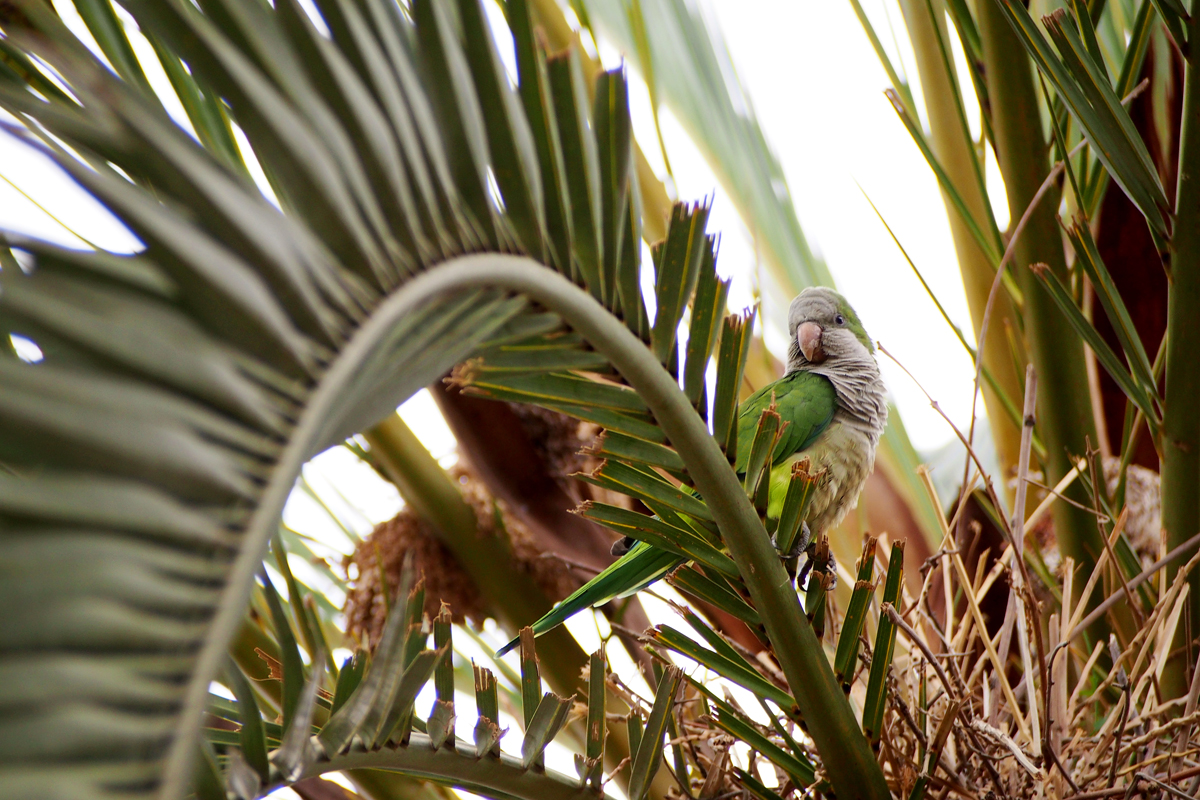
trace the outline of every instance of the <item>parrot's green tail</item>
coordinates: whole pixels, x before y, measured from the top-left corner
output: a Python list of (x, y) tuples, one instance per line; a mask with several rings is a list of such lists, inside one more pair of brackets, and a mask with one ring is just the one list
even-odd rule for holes
[[(614, 599), (630, 595), (650, 585), (684, 561), (677, 555), (639, 542), (624, 556), (560, 603), (531, 626), (535, 636), (539, 636), (555, 628), (580, 611), (606, 603)], [(495, 653), (498, 658), (514, 649), (519, 643), (519, 636), (508, 643)]]

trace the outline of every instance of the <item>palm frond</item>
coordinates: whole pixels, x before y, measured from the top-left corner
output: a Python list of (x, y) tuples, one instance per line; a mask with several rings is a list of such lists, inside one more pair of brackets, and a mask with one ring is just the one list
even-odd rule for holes
[[(678, 206), (655, 260), (659, 316), (651, 328), (640, 295), (640, 223), (622, 75), (601, 74), (592, 103), (574, 51), (548, 56), (539, 48), (521, 0), (508, 3), (519, 55), (519, 86), (504, 74), (479, 0), (419, 0), (404, 10), (390, 0), (319, 0), (326, 35), (298, 2), (122, 0), (180, 91), (197, 139), (175, 124), (126, 59), (105, 0), (79, 0), (121, 69), (112, 73), (41, 0), (17, 0), (0, 8), (6, 62), (25, 67), (0, 73), (0, 104), (22, 123), (9, 128), (54, 161), (123, 222), (144, 245), (135, 255), (68, 250), (12, 233), (3, 239), (33, 266), (3, 269), (0, 320), (43, 348), (41, 364), (0, 359), (0, 559), (22, 570), (1, 583), (7, 680), (0, 696), (19, 722), (7, 728), (0, 780), (19, 796), (44, 798), (181, 797), (198, 763), (205, 795), (221, 770), (236, 793), (332, 768), (385, 767), (515, 797), (562, 716), (552, 700), (539, 718), (524, 760), (499, 756), (495, 683), (480, 673), (475, 768), (458, 757), (443, 713), (435, 751), (411, 709), (418, 689), (443, 669), (448, 643), (426, 650), (419, 604), (401, 590), (371, 665), (337, 664), (332, 702), (320, 695), (326, 644), (286, 567), (291, 617), (269, 581), (255, 582), (286, 499), (306, 459), (384, 417), (413, 392), (476, 355), (494, 387), (594, 420), (671, 464), (698, 492), (731, 556), (712, 548), (713, 530), (690, 531), (715, 566), (741, 575), (837, 784), (849, 793), (882, 794), (884, 782), (804, 618), (755, 509), (727, 465), (749, 320), (726, 318), (719, 347), (715, 441), (696, 409), (722, 309), (704, 207)], [(283, 726), (261, 725), (272, 760), (265, 776), (258, 740), (236, 758), (196, 745), (212, 682), (234, 657), (245, 670), (257, 641), (281, 664), (281, 686), (255, 690), (283, 714)], [(554, 370), (487, 368), (489, 356), (545, 345), (552, 334), (570, 343)], [(267, 179), (270, 199), (234, 160), (229, 141), (236, 126)], [(702, 301), (694, 350), (681, 349), (675, 333), (686, 308)], [(581, 775), (598, 787), (602, 738), (589, 741)], [(276, 639), (245, 627), (251, 601), (273, 621)], [(580, 785), (548, 777), (543, 797), (576, 795)], [(654, 759), (638, 751), (639, 776), (646, 780)], [(252, 714), (248, 699), (225, 713)]]
[[(431, 622), (422, 616), (423, 588), (414, 578), (411, 563), (402, 570), (401, 587), (373, 654), (359, 650), (342, 665), (331, 704), (321, 693), (326, 679), (319, 658), (308, 676), (285, 669), (277, 678), (284, 696), (297, 698), (292, 720), (281, 726), (264, 720), (244, 674), (232, 664), (221, 679), (238, 697), (235, 703), (211, 696), (210, 715), (240, 724), (241, 732), (232, 738), (224, 728), (206, 728), (206, 738), (213, 749), (212, 774), (232, 797), (251, 800), (277, 788), (330, 772), (360, 768), (384, 768), (400, 774), (492, 795), (533, 798), (594, 796), (569, 777), (531, 767), (563, 727), (569, 702), (550, 693), (525, 699), (526, 732), (522, 760), (501, 753), (497, 746), (500, 736), (496, 680), (486, 668), (474, 667), (479, 716), (474, 744), (454, 737), (453, 675), (449, 613), (443, 613), (433, 623), (434, 649), (427, 648)], [(439, 695), (428, 721), (413, 716), (415, 696), (432, 679)], [(279, 639), (294, 637), (290, 622), (281, 615), (270, 628)], [(525, 677), (537, 682), (536, 660), (532, 658), (522, 666)]]

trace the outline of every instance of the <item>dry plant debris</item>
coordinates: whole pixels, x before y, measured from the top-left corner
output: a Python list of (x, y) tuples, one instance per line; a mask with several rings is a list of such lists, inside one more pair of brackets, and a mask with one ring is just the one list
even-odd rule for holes
[(507, 403), (520, 421), (522, 428), (541, 457), (549, 473), (576, 503), (592, 500), (631, 509), (633, 502), (625, 495), (575, 479), (573, 475), (593, 473), (604, 460), (591, 452), (603, 429), (595, 423), (578, 420), (556, 411), (522, 403)]
[[(1095, 573), (1081, 576), (1069, 558), (1058, 569), (1059, 585), (1044, 588), (1014, 556), (1011, 543), (991, 570), (963, 563), (960, 551), (944, 548), (931, 558), (920, 595), (905, 597), (902, 609), (882, 608), (900, 628), (889, 687), (890, 699), (880, 753), (896, 791), (908, 798), (922, 779), (939, 796), (1016, 798), (1195, 797), (1200, 784), (1200, 672), (1193, 661), (1186, 665), (1190, 694), (1173, 700), (1162, 695), (1161, 678), (1177, 634), (1185, 631), (1183, 613), (1188, 588), (1185, 578), (1200, 560), (1195, 539), (1133, 577), (1118, 577), (1108, 550), (1100, 556)], [(1139, 527), (1156, 513), (1157, 475), (1130, 477), (1129, 501), (1109, 536), (1114, 542), (1136, 516)], [(1135, 626), (1111, 616), (1141, 586), (1165, 587)], [(1010, 587), (1008, 611), (1000, 628), (990, 635), (980, 607), (1002, 581)], [(1091, 639), (1096, 618), (1107, 618), (1113, 631), (1108, 642)], [(1168, 557), (1177, 567), (1191, 557), (1170, 582), (1158, 580)], [(930, 588), (959, 599), (932, 610)], [(1140, 556), (1149, 559), (1144, 545), (1137, 547)]]
[[(388, 602), (396, 590), (406, 555), (411, 554), (416, 574), (425, 577), (425, 611), (432, 619), (444, 601), (452, 608), (455, 622), (461, 624), (467, 618), (479, 625), (489, 616), (485, 602), (471, 578), (439, 538), (433, 526), (406, 507), (392, 519), (378, 526), (343, 563), (351, 587), (344, 606), (347, 631), (361, 641), (373, 644), (378, 639), (386, 617)], [(510, 569), (531, 579), (552, 599), (561, 599), (578, 587), (578, 580), (560, 560), (544, 558), (529, 530), (504, 502), (494, 497), (483, 482), (461, 462), (449, 470), (464, 498), (475, 512), (480, 536), (502, 536), (508, 539), (513, 565), (497, 565), (497, 569)], [(387, 596), (381, 590), (381, 572), (387, 581)]]

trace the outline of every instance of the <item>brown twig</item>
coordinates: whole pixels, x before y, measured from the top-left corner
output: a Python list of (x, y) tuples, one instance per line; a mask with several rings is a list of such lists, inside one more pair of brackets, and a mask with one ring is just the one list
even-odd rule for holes
[(1056, 499), (1060, 499), (1062, 495), (1087, 467), (1085, 459), (1079, 459), (1071, 470), (1051, 489), (1047, 489), (1048, 494), (1027, 518), (1026, 523), (1027, 530), (1035, 527)]
[(1036, 599), (1029, 592), (1031, 581), (1024, 558), (1024, 518), (1028, 473), (1036, 411), (1037, 372), (1031, 363), (1026, 369), (1026, 391), (1024, 399), (1022, 436), (1019, 463), (1017, 494), (1010, 534), (1014, 557), (1019, 569), (1013, 574), (1020, 577), (1014, 586), (1013, 596), (1020, 602), (1020, 608), (1009, 606), (1019, 614), (1016, 620), (1021, 646), (1023, 666), (1030, 673), (1028, 627), (1033, 628), (1039, 667), (1039, 675), (1046, 702), (1044, 736), (1038, 719), (1036, 687), (1032, 686), (1032, 675), (1028, 689), (1028, 704), (1037, 747), (1044, 751), (1049, 748), (1051, 722), (1049, 681), (1040, 624), (1029, 625), (1026, 613), (1031, 607), (1036, 615), (1037, 609)]
[(1171, 795), (1187, 800), (1194, 800), (1191, 796), (1158, 779), (1153, 776), (1143, 772), (1137, 774), (1140, 778), (1158, 786)]
[(1101, 512), (1097, 511), (1093, 508), (1066, 497), (1063, 493), (1045, 484), (1035, 480), (1031, 479), (1027, 483), (1045, 491), (1048, 494), (1093, 516), (1100, 522), (1106, 523), (1112, 520), (1109, 516)]
[[(1146, 619), (1139, 604), (1136, 600), (1112, 549), (1112, 545), (1102, 523), (1098, 517), (1097, 524), (1100, 538), (1109, 552), (1109, 560), (1113, 565), (1115, 573), (1120, 581), (1131, 611), (1134, 615), (1139, 627), (1145, 625)], [(1092, 479), (1093, 499), (1097, 516), (1101, 513), (1099, 500), (1100, 482), (1103, 472), (1098, 462), (1099, 452), (1091, 450), (1089, 439), (1086, 444), (1089, 451), (1087, 455), (1092, 467)], [(1124, 509), (1120, 516), (1125, 516)]]
[(1078, 793), (1079, 788), (1061, 762), (1058, 756), (1051, 747), (1046, 747), (1043, 751), (1046, 756), (1054, 766), (1058, 769), (1060, 773), (1067, 782), (1073, 792)]
[[(1200, 534), (1197, 534), (1171, 551), (1165, 556), (1157, 561), (1141, 573), (1128, 582), (1128, 586), (1131, 591), (1153, 576), (1165, 566), (1186, 555), (1200, 544)], [(1103, 601), (1071, 630), (1067, 638), (1067, 642), (1073, 639), (1106, 613), (1113, 606), (1125, 598), (1119, 594), (1113, 594)]]
[(1112, 788), (1115, 782), (1121, 744), (1121, 740), (1128, 718), (1132, 697), (1128, 679), (1125, 679), (1121, 688), (1123, 692), (1123, 703), (1121, 717), (1118, 726), (1113, 747), (1112, 758), (1108, 781), (1108, 788)]
[(1024, 519), (1033, 431), (1036, 420), (1036, 404), (1037, 374), (1033, 364), (1028, 364), (1026, 370), (1025, 391), (1021, 442), (1019, 457), (1015, 500), (1011, 526), (1014, 554), (1023, 554), (1024, 534)]
[[(951, 689), (951, 684), (944, 670), (929, 647), (891, 604), (884, 603), (880, 613), (886, 614), (904, 635), (920, 649), (934, 669), (942, 683), (943, 689), (950, 701), (957, 704), (959, 716), (963, 718), (963, 727), (975, 747), (982, 749), (975, 733), (970, 724), (968, 709), (970, 703), (957, 700)], [(1003, 797), (1009, 796), (1005, 790), (994, 767), (988, 760), (984, 759), (983, 764), (999, 794)], [(966, 693), (961, 678), (956, 675), (960, 688)]]
[(1193, 717), (1196, 711), (1197, 705), (1200, 700), (1200, 668), (1193, 670), (1193, 676), (1189, 690), (1183, 715), (1186, 727), (1181, 726), (1175, 737), (1173, 748), (1175, 754), (1182, 753), (1191, 737), (1195, 721)]
[(548, 559), (557, 561), (568, 567), (594, 576), (599, 574), (602, 570), (597, 568), (572, 559), (555, 552), (543, 552), (537, 557), (543, 559)]
[[(1102, 800), (1102, 798), (1115, 797), (1123, 795), (1127, 792), (1127, 787), (1118, 787), (1109, 789), (1097, 790), (1071, 795), (1062, 800)], [(1168, 783), (1175, 782), (1191, 777), (1200, 776), (1200, 766), (1198, 766), (1165, 776)]]

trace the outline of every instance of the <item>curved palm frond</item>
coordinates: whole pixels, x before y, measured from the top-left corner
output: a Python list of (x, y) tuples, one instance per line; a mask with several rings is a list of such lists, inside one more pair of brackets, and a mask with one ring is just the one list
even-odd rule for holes
[[(489, 670), (473, 665), (477, 713), (474, 743), (455, 736), (455, 677), (450, 655), (453, 646), (450, 613), (446, 606), (432, 623), (435, 649), (428, 649), (429, 619), (423, 619), (424, 586), (414, 581), (412, 563), (404, 564), (399, 589), (373, 653), (359, 649), (338, 668), (331, 664), (334, 690), (318, 695), (325, 667), (320, 664), (323, 644), (314, 649), (314, 668), (306, 679), (300, 661), (297, 634), (269, 580), (263, 577), (263, 597), (270, 609), (279, 648), (268, 656), (282, 662), (280, 674), (266, 680), (281, 691), (283, 725), (263, 718), (254, 690), (236, 665), (228, 668), (223, 679), (234, 691), (236, 703), (210, 696), (210, 717), (220, 725), (238, 725), (237, 732), (214, 726), (205, 729), (205, 740), (212, 748), (201, 761), (201, 774), (195, 785), (197, 795), (206, 800), (205, 786), (212, 787), (211, 797), (251, 800), (279, 787), (337, 771), (359, 776), (365, 770), (381, 770), (485, 795), (536, 800), (604, 797), (585, 782), (544, 770), (543, 751), (566, 724), (571, 701), (548, 692), (543, 696), (531, 636), (523, 653), (521, 702), (526, 727), (521, 759), (499, 752), (501, 736), (497, 681)], [(432, 680), (437, 694), (428, 720), (415, 716), (414, 704), (418, 694)], [(601, 653), (595, 679), (603, 690), (606, 671)], [(597, 713), (603, 716), (604, 692), (599, 691)], [(284, 554), (277, 539), (276, 556)]]
[[(0, 105), (24, 123), (9, 130), (46, 154), (119, 218), (145, 245), (136, 255), (71, 250), (11, 233), (4, 240), (24, 257), (3, 261), (0, 315), (5, 330), (35, 340), (46, 356), (38, 365), (0, 357), (0, 560), (5, 564), (0, 699), (5, 710), (0, 784), (15, 796), (37, 798), (179, 797), (189, 782), (210, 682), (224, 668), (284, 503), (305, 460), (388, 414), (406, 397), (472, 356), (582, 336), (558, 372), (527, 375), (526, 390), (554, 394), (556, 406), (673, 456), (711, 505), (714, 521), (746, 582), (839, 791), (878, 796), (883, 780), (745, 493), (724, 463), (744, 349), (731, 348), (718, 373), (717, 442), (695, 410), (706, 408), (701, 376), (716, 344), (718, 308), (692, 317), (693, 345), (682, 352), (675, 334), (688, 306), (718, 291), (705, 208), (677, 208), (665, 243), (655, 251), (657, 313), (652, 327), (640, 294), (640, 224), (624, 78), (618, 71), (601, 75), (590, 103), (575, 52), (545, 55), (524, 2), (508, 1), (520, 76), (515, 90), (505, 74), (479, 0), (417, 0), (408, 11), (390, 0), (319, 0), (317, 21), (295, 0), (121, 0), (156, 49), (198, 136), (194, 139), (171, 119), (140, 77), (107, 0), (77, 2), (116, 74), (81, 43), (41, 0), (0, 4)], [(319, 668), (305, 689), (283, 697), (285, 720), (312, 713)], [(235, 124), (267, 176), (274, 203), (240, 164)], [(287, 775), (303, 773), (288, 754), (312, 744), (299, 728), (295, 742), (282, 740), (275, 767)], [(629, 384), (591, 378), (598, 352)]]

